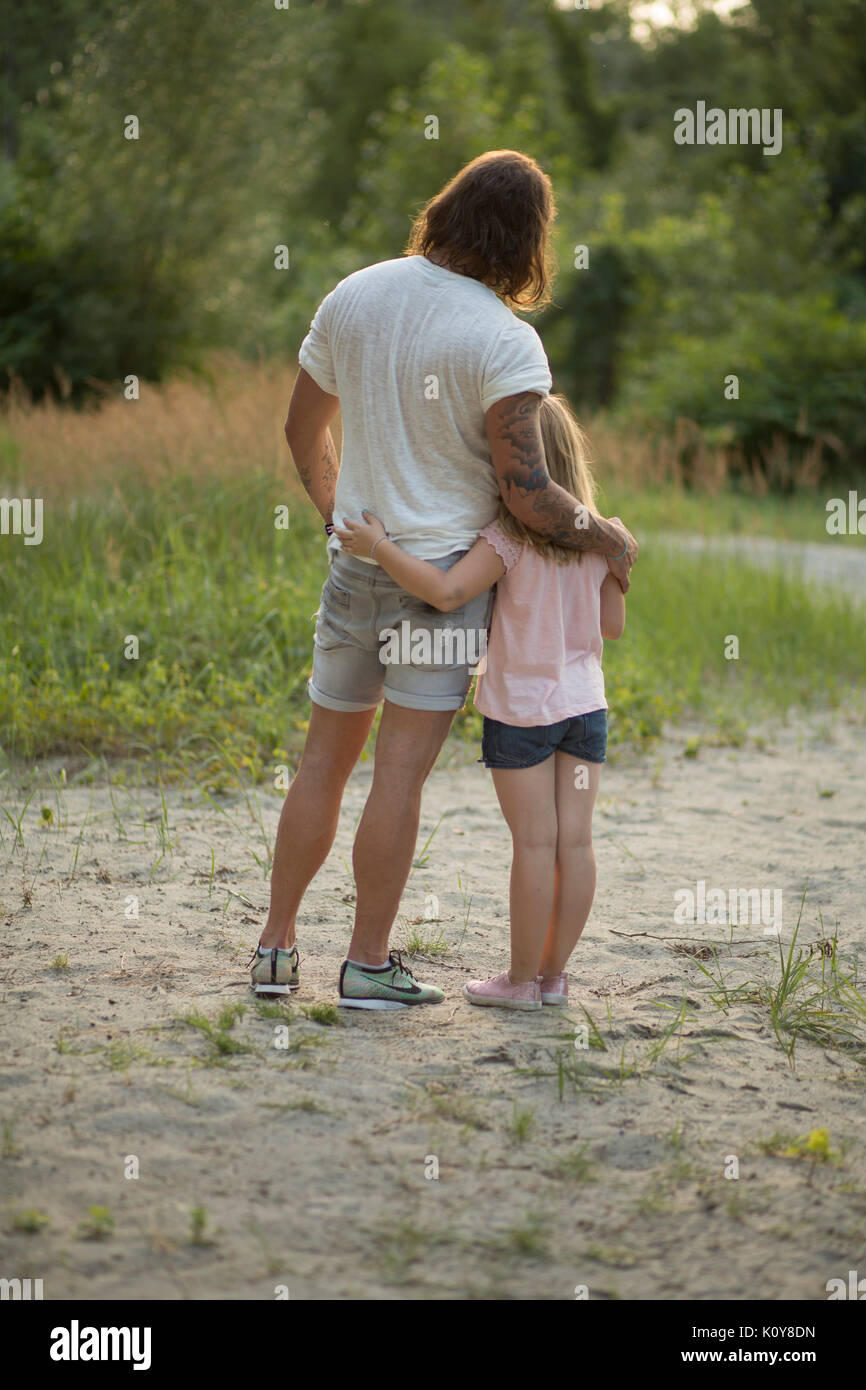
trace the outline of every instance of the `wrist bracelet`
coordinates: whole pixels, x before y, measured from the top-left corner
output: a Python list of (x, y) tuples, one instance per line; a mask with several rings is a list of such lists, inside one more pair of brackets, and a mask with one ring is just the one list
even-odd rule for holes
[(370, 554), (369, 558), (372, 559), (376, 548), (382, 541), (389, 538), (387, 533), (383, 536), (378, 538), (371, 548)]
[(329, 536), (333, 534), (335, 527), (334, 523), (327, 523), (327, 521), (324, 525), (324, 529)]
[(627, 555), (629, 547), (628, 541), (622, 553), (614, 557), (607, 557), (619, 560), (623, 558)]

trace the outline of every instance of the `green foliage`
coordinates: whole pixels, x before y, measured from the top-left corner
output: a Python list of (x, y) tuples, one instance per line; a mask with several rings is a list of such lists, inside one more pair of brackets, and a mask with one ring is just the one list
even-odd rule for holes
[[(557, 380), (585, 408), (603, 405), (647, 429), (691, 419), (784, 490), (797, 477), (798, 458), (815, 459), (849, 477), (866, 459), (864, 344), (866, 314), (866, 40), (859, 0), (752, 0), (724, 19), (700, 2), (695, 22), (642, 33), (626, 0), (579, 12), (549, 0), (384, 0), (326, 5), (300, 0), (283, 12), (253, 0), (154, 0), (146, 6), (61, 0), (49, 12), (22, 0), (10, 12), (3, 72), (6, 162), (0, 166), (0, 365), (37, 394), (50, 391), (79, 401), (101, 381), (117, 392), (128, 373), (156, 380), (180, 365), (199, 365), (210, 347), (230, 345), (246, 354), (295, 350), (321, 297), (342, 277), (372, 260), (401, 254), (414, 212), (467, 160), (485, 149), (518, 146), (538, 158), (553, 178), (559, 211), (555, 240), (561, 269), (555, 306), (539, 320)], [(758, 146), (676, 146), (672, 113), (699, 100), (723, 107), (781, 108), (784, 150), (767, 158)], [(724, 376), (740, 376), (740, 400), (724, 399)], [(574, 246), (589, 246), (589, 269), (574, 269)], [(289, 247), (290, 269), (274, 267), (275, 247)], [(139, 139), (123, 137), (128, 115), (140, 119)], [(438, 119), (437, 139), (424, 138), (429, 117)], [(794, 467), (773, 462), (784, 447)]]
[[(818, 444), (833, 457), (866, 457), (866, 416), (863, 409), (863, 384), (866, 379), (866, 320), (851, 323), (833, 304), (829, 295), (788, 299), (771, 294), (736, 295), (741, 312), (731, 330), (709, 339), (681, 334), (672, 336), (668, 348), (658, 354), (640, 399), (643, 416), (673, 424), (680, 416), (701, 422), (709, 438), (738, 445), (746, 465), (754, 466), (777, 488), (791, 491), (796, 480), (796, 459)], [(722, 386), (730, 373), (738, 376), (739, 400), (725, 400)]]

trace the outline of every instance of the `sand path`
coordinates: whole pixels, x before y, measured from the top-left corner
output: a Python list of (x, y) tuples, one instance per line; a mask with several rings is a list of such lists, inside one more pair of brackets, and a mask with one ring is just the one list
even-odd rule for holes
[(799, 575), (818, 585), (839, 588), (853, 601), (860, 603), (866, 602), (866, 549), (841, 544), (789, 541), (765, 537), (743, 536), (692, 536), (671, 532), (652, 533), (646, 540), (651, 544), (662, 545), (691, 553), (700, 553), (741, 559), (751, 566), (763, 569), (779, 569)]
[[(866, 747), (862, 728), (829, 718), (773, 730), (763, 748), (702, 747), (696, 759), (682, 756), (691, 728), (677, 729), (653, 757), (620, 759), (605, 771), (597, 825), (600, 892), (574, 967), (570, 1014), (515, 1015), (469, 1007), (459, 992), (466, 977), (504, 967), (509, 846), (486, 772), (454, 749), (429, 779), (420, 845), (440, 822), (403, 902), (404, 919), (420, 918), (429, 895), (437, 896), (447, 956), (415, 967), (448, 991), (443, 1007), (379, 1016), (351, 1014), (337, 1027), (305, 1018), (300, 1006), (331, 1000), (351, 918), (350, 840), (370, 779), (365, 766), (351, 779), (335, 851), (309, 892), (301, 941), (303, 988), (279, 1048), (279, 1021), (249, 1012), (212, 1041), (180, 1017), (250, 1001), (244, 967), (268, 898), (255, 805), (271, 842), (281, 800), (275, 792), (204, 802), (197, 791), (167, 793), (168, 827), (156, 791), (74, 787), (57, 795), (37, 792), (22, 822), (23, 846), (7, 821), (3, 832), (0, 1111), (4, 1121), (0, 1274), (43, 1278), (46, 1298), (273, 1298), (281, 1285), (296, 1299), (572, 1298), (580, 1284), (596, 1299), (824, 1299), (826, 1280), (866, 1266), (866, 1162), (863, 1140), (864, 1054), (801, 1042), (790, 1067), (761, 1002), (743, 1000), (722, 1011), (697, 963), (676, 948), (726, 941), (719, 958), (728, 985), (778, 978), (778, 946), (759, 923), (730, 927), (674, 922), (675, 893), (704, 881), (709, 887), (781, 889), (786, 947), (806, 888), (801, 937), (808, 947), (838, 929), (840, 959), (862, 962)], [(771, 1156), (759, 1149), (778, 1132), (792, 1139), (826, 1127), (837, 1162)], [(587, 1008), (607, 1050), (574, 1048)], [(29, 1208), (51, 1219), (36, 1233), (14, 1229)], [(206, 1209), (203, 1243), (191, 1243), (194, 1208)], [(220, 1036), (253, 1050), (221, 1053)], [(40, 806), (53, 807), (54, 825), (40, 827)]]

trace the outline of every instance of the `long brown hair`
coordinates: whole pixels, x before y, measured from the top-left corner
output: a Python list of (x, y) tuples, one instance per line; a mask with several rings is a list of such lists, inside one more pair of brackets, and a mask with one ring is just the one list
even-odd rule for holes
[[(596, 512), (597, 486), (591, 469), (588, 438), (578, 422), (566, 397), (558, 394), (542, 398), (539, 410), (539, 424), (549, 473), (552, 479), (592, 513)], [(498, 519), (504, 530), (518, 540), (559, 564), (581, 562), (581, 550), (552, 542), (523, 524), (501, 502)]]
[(488, 151), (464, 166), (416, 216), (405, 253), (426, 256), (447, 263), (447, 267), (483, 282), (515, 308), (539, 307), (548, 302), (552, 270), (548, 230), (556, 212), (550, 179), (532, 158), (514, 150)]

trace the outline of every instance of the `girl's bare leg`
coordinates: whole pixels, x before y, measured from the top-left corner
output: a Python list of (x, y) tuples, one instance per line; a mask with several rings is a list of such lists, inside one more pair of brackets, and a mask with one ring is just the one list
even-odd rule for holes
[[(596, 868), (592, 837), (592, 817), (603, 764), (583, 763), (568, 754), (557, 752), (551, 762), (555, 763), (555, 796), (557, 827), (555, 881), (556, 889), (541, 960), (540, 973), (548, 977), (562, 973), (579, 939), (590, 913), (596, 885)], [(576, 778), (577, 770), (585, 770), (585, 775)]]
[(513, 851), (510, 885), (511, 957), (510, 979), (516, 984), (534, 981), (537, 977), (554, 898), (554, 873), (557, 849), (557, 818), (555, 796), (555, 758), (551, 757), (535, 767), (510, 770), (493, 769), (492, 776), (502, 811), (512, 835)]

